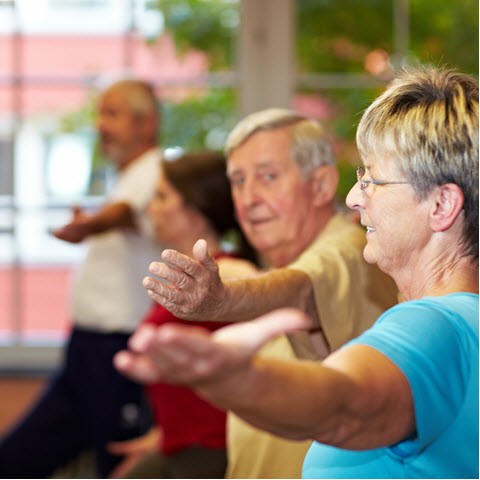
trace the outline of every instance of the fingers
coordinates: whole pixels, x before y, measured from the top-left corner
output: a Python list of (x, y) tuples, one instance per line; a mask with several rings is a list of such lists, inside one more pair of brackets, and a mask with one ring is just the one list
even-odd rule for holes
[(295, 309), (280, 309), (272, 312), (253, 321), (229, 325), (212, 333), (201, 327), (176, 324), (168, 324), (158, 327), (151, 325), (142, 326), (133, 334), (129, 341), (130, 351), (120, 351), (114, 358), (115, 367), (125, 375), (141, 383), (150, 383), (156, 381), (162, 381), (199, 387), (222, 381), (232, 375), (232, 372), (239, 372), (247, 367), (252, 356), (266, 343), (277, 336), (296, 330), (309, 328), (311, 320), (302, 312)]
[[(161, 256), (163, 260), (171, 270), (176, 269), (181, 272), (193, 277), (197, 276), (199, 271), (202, 267), (196, 260), (191, 258), (176, 251), (171, 249), (167, 249), (163, 251)], [(158, 262), (153, 262), (156, 264), (155, 267), (159, 268), (162, 264)], [(156, 274), (156, 272), (151, 272)]]
[(132, 440), (114, 442), (107, 443), (107, 449), (110, 453), (118, 455), (125, 455), (136, 451), (135, 447), (135, 443), (136, 439)]
[(143, 286), (147, 289), (147, 293), (150, 298), (177, 316), (183, 315), (182, 307), (187, 300), (188, 293), (185, 294), (184, 292), (176, 287), (161, 281), (156, 280), (150, 277), (145, 277), (142, 282)]
[(132, 379), (141, 383), (150, 383), (154, 381), (164, 381), (176, 384), (186, 384), (192, 386), (214, 374), (221, 365), (225, 354), (225, 347), (214, 342), (209, 331), (201, 327), (176, 324), (167, 324), (160, 327), (150, 326), (140, 327), (131, 337), (129, 343), (130, 351), (119, 352), (114, 358), (114, 365), (122, 373)]
[(214, 319), (219, 310), (220, 304), (225, 292), (219, 276), (217, 263), (208, 253), (206, 249), (207, 245), (204, 240), (198, 240), (196, 254), (201, 260), (193, 259), (174, 250), (167, 249), (162, 252), (163, 262), (152, 262), (149, 266), (149, 271), (161, 280), (148, 277), (143, 278), (143, 286), (149, 291), (148, 293), (151, 298), (177, 316), (187, 319), (198, 319), (203, 318)]
[[(156, 276), (172, 285), (177, 286), (181, 288), (186, 287), (191, 278), (190, 275), (185, 271), (175, 265), (167, 264), (163, 262), (152, 262), (149, 266), (149, 271)], [(186, 266), (186, 262), (184, 265)]]
[(156, 329), (153, 325), (148, 324), (142, 325), (136, 329), (133, 335), (129, 338), (128, 343), (129, 348), (133, 351), (138, 353), (145, 352), (154, 341), (156, 336)]
[(195, 259), (199, 262), (205, 267), (210, 270), (217, 271), (218, 267), (217, 263), (213, 257), (208, 251), (208, 246), (207, 242), (203, 239), (198, 239), (193, 248), (193, 255)]
[(79, 235), (75, 228), (69, 224), (53, 232), (53, 235), (58, 239), (72, 243), (78, 243), (83, 240), (83, 236)]
[(137, 382), (146, 384), (155, 382), (161, 380), (161, 373), (159, 370), (149, 357), (144, 355), (138, 355), (129, 351), (120, 351), (114, 356), (113, 361), (115, 367), (125, 376)]
[(62, 230), (64, 230), (60, 228), (52, 231), (52, 235), (59, 239), (62, 239), (62, 234), (63, 234)]
[(167, 249), (162, 252), (162, 260), (166, 263), (160, 262), (152, 262), (149, 267), (150, 272), (182, 287), (181, 283), (189, 281), (184, 275), (194, 278), (200, 277), (204, 272), (205, 267), (209, 270), (218, 271), (217, 261), (208, 253), (208, 246), (206, 240), (200, 239), (195, 244), (193, 248), (193, 258), (171, 249)]
[(117, 441), (111, 441), (107, 443), (107, 448), (110, 453), (121, 455), (143, 454), (143, 453), (156, 451), (156, 448), (160, 439), (160, 434), (157, 427), (153, 427), (144, 434), (129, 440)]
[(82, 214), (83, 213), (83, 209), (79, 205), (75, 205), (71, 207), (72, 216), (75, 217)]
[(308, 329), (311, 323), (309, 318), (301, 311), (297, 309), (279, 309), (262, 316), (252, 321), (235, 324), (218, 330), (213, 333), (214, 340), (223, 343), (240, 344), (252, 354), (258, 350), (269, 341), (278, 336), (284, 334), (297, 330)]
[(149, 355), (156, 358), (159, 364), (168, 365), (165, 369), (167, 372), (172, 368), (182, 368), (195, 370), (196, 365), (200, 359), (208, 357), (212, 352), (212, 344), (210, 332), (202, 327), (169, 323), (171, 324), (166, 324), (152, 332), (141, 332), (142, 338), (136, 339), (134, 346), (140, 345)]
[(199, 262), (204, 263), (208, 255), (208, 247), (207, 243), (204, 239), (200, 239), (194, 244), (193, 248), (193, 252), (194, 258), (198, 260)]

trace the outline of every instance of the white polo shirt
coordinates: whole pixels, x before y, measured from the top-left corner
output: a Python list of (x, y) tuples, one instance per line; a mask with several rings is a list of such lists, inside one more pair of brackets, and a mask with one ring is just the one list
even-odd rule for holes
[(127, 228), (119, 228), (89, 237), (89, 246), (84, 260), (74, 278), (71, 304), (73, 321), (76, 326), (101, 332), (119, 332), (130, 333), (135, 329), (152, 303), (142, 285), (142, 278), (148, 274), (148, 263), (159, 259), (162, 247), (155, 242), (154, 232), (147, 213), (147, 208), (154, 193), (159, 172), (162, 155), (160, 149), (152, 149), (144, 154), (120, 172), (115, 186), (108, 199), (109, 202), (123, 201), (130, 204), (134, 212), (136, 223), (139, 227), (137, 232)]

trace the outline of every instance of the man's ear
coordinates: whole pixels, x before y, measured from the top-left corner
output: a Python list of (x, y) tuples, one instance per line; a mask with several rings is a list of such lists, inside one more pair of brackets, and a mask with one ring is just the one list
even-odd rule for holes
[(464, 202), (464, 196), (462, 191), (458, 185), (451, 183), (447, 183), (436, 188), (433, 194), (432, 199), (433, 203), (430, 218), (430, 223), (433, 230), (438, 232), (447, 230), (453, 225), (463, 208)]
[(136, 126), (139, 132), (141, 131), (144, 136), (149, 139), (153, 136), (154, 138), (156, 134), (156, 128), (155, 117), (150, 114), (140, 114), (135, 117)]
[(333, 165), (325, 165), (318, 168), (314, 171), (312, 180), (313, 180), (312, 186), (314, 194), (314, 204), (317, 206), (322, 206), (332, 201), (335, 197), (337, 190), (339, 179), (339, 174), (337, 168)]

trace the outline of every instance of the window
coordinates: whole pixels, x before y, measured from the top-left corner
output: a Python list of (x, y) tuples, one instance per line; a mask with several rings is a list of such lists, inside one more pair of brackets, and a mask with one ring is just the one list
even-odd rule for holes
[[(0, 153), (0, 302), (0, 341), (3, 366), (16, 365), (28, 346), (48, 363), (53, 358), (44, 354), (46, 348), (62, 342), (69, 327), (68, 295), (71, 275), (84, 253), (83, 245), (70, 245), (55, 239), (50, 232), (68, 221), (71, 205), (78, 204), (95, 207), (102, 201), (111, 173), (110, 165), (98, 154), (93, 124), (96, 92), (104, 83), (124, 75), (132, 75), (151, 81), (163, 101), (162, 144), (166, 147), (221, 149), (226, 135), (234, 122), (235, 100), (234, 78), (231, 72), (234, 62), (233, 49), (238, 19), (238, 1), (205, 2), (203, 7), (196, 2), (158, 2), (138, 0), (47, 0), (41, 1), (17, 0), (0, 3)], [(213, 43), (220, 35), (222, 48)], [(208, 32), (212, 27), (214, 36), (208, 39)]]
[(18, 365), (29, 357), (34, 365), (50, 364), (56, 358), (46, 354), (46, 348), (63, 341), (69, 323), (68, 298), (70, 275), (84, 253), (81, 245), (68, 245), (53, 238), (49, 232), (69, 219), (69, 207), (76, 203), (94, 207), (102, 201), (111, 173), (108, 163), (98, 155), (93, 123), (96, 87), (126, 72), (152, 82), (163, 102), (162, 145), (166, 148), (222, 148), (226, 136), (240, 115), (268, 106), (289, 106), (305, 114), (322, 119), (332, 127), (341, 173), (340, 196), (344, 196), (354, 181), (357, 161), (354, 136), (359, 114), (387, 84), (393, 68), (410, 61), (448, 64), (471, 73), (478, 74), (478, 2), (467, 0), (250, 0), (0, 0), (0, 306), (0, 353), (3, 366)]

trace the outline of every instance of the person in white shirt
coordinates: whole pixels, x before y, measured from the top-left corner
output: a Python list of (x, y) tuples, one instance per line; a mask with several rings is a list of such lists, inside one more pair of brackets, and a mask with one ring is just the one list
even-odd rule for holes
[(145, 269), (152, 258), (158, 257), (161, 250), (155, 239), (146, 210), (154, 192), (161, 165), (162, 154), (156, 143), (160, 124), (159, 103), (151, 85), (139, 80), (120, 80), (104, 90), (99, 98), (97, 124), (101, 150), (115, 165), (118, 175), (116, 182), (105, 203), (97, 212), (91, 214), (78, 207), (74, 207), (71, 221), (53, 234), (58, 238), (71, 243), (88, 242), (87, 253), (74, 278), (71, 307), (73, 326), (65, 350), (65, 358), (48, 385), (44, 394), (21, 421), (0, 441), (0, 478), (37, 478), (49, 476), (85, 450), (94, 450), (97, 475), (105, 479), (121, 458), (106, 451), (106, 443), (136, 437), (151, 426), (150, 415), (140, 386), (117, 372), (112, 364), (113, 354), (126, 347), (128, 339), (151, 304), (141, 284)]

